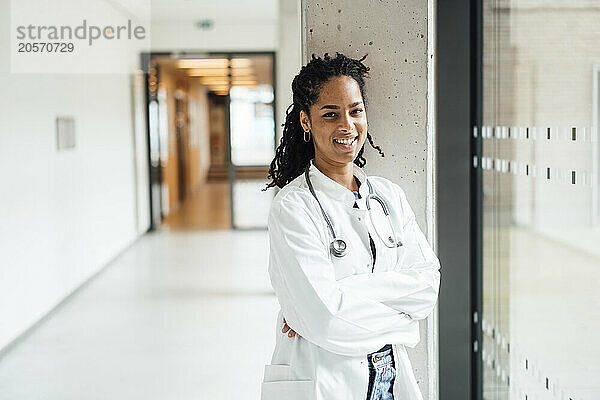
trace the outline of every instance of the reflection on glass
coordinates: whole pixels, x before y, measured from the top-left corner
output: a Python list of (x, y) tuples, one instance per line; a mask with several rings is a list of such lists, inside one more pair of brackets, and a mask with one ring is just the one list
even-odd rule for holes
[(597, 123), (598, 119), (598, 66), (600, 62), (600, 7), (593, 1), (500, 1), (484, 0), (483, 126), (475, 128), (474, 133), (482, 142), (482, 154), (473, 161), (483, 174), (483, 343), (482, 350), (484, 399), (600, 399), (600, 348), (594, 336), (600, 329), (600, 289), (600, 239), (598, 183), (599, 172)]
[(273, 102), (274, 96), (272, 86), (264, 84), (252, 88), (241, 86), (235, 86), (230, 89), (231, 106), (231, 151), (232, 163), (237, 166), (252, 165), (268, 165), (274, 157), (274, 139), (275, 141)]

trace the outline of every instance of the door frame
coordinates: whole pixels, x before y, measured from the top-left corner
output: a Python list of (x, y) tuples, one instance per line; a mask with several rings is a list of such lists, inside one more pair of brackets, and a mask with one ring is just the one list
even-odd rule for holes
[[(152, 165), (152, 161), (150, 149), (151, 132), (150, 131), (150, 118), (148, 109), (151, 101), (149, 87), (150, 70), (152, 61), (154, 57), (164, 56), (171, 57), (223, 57), (227, 58), (240, 56), (269, 55), (272, 59), (272, 66), (273, 88), (274, 95), (273, 104), (275, 127), (274, 137), (277, 138), (276, 130), (277, 128), (277, 77), (276, 73), (277, 61), (277, 55), (275, 51), (209, 51), (193, 50), (191, 51), (141, 52), (140, 57), (141, 69), (144, 75), (145, 87), (146, 94), (145, 98), (146, 126), (148, 146), (147, 150), (149, 171), (149, 199), (150, 225), (148, 231), (153, 231), (161, 224), (164, 217), (161, 213), (156, 210), (157, 206), (162, 207), (160, 198), (154, 200), (155, 194), (152, 189), (153, 183), (162, 187), (162, 174), (156, 170), (161, 168)], [(232, 164), (231, 159), (231, 135), (229, 113), (229, 105), (227, 108), (227, 151), (228, 173), (230, 204), (230, 224), (233, 230), (266, 230), (266, 227), (248, 228), (240, 227), (235, 225), (235, 211), (233, 202), (234, 194), (234, 185), (236, 177), (235, 168)], [(274, 151), (277, 146), (277, 141), (274, 139)], [(228, 95), (228, 105), (230, 100)]]
[(481, 152), (481, 141), (476, 129), (482, 123), (482, 0), (436, 1), (436, 35), (437, 53), (436, 76), (436, 104), (438, 192), (438, 252), (442, 267), (442, 281), (439, 298), (439, 391), (441, 399), (461, 399), (482, 400), (481, 323), (482, 285), (482, 216), (481, 168), (476, 164), (477, 157)]

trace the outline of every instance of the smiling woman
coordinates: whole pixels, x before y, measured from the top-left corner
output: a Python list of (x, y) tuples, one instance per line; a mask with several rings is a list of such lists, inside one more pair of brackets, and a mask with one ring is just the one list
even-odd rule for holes
[(369, 70), (361, 62), (337, 53), (335, 57), (313, 58), (294, 79), (292, 85), (294, 102), (287, 114), (283, 137), (269, 171), (272, 181), (267, 187), (277, 186), (281, 188), (274, 198), (269, 211), (268, 224), (270, 246), (269, 275), (281, 307), (277, 320), (276, 346), (270, 364), (265, 366), (261, 399), (313, 400), (338, 399), (368, 400), (423, 400), (404, 346), (414, 347), (419, 341), (419, 320), (426, 318), (435, 307), (440, 282), (439, 261), (420, 230), (403, 190), (396, 184), (382, 177), (366, 175), (362, 168), (366, 163), (363, 153), (366, 139), (383, 156), (381, 149), (374, 145), (368, 129), (364, 92), (364, 78)]

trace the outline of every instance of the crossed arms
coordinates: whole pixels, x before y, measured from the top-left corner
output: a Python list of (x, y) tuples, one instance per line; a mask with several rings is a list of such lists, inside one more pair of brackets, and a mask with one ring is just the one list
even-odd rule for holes
[(397, 195), (403, 210), (403, 251), (393, 270), (371, 274), (358, 274), (339, 280), (335, 279), (334, 268), (323, 242), (316, 217), (308, 211), (308, 206), (291, 192), (274, 204), (269, 217), (270, 257), (269, 274), (287, 323), (304, 338), (329, 351), (344, 355), (363, 355), (376, 350), (386, 343), (398, 343), (413, 347), (419, 342), (419, 331), (418, 320), (426, 318), (435, 307), (440, 281), (439, 262), (416, 223), (414, 215), (402, 190), (398, 186)]

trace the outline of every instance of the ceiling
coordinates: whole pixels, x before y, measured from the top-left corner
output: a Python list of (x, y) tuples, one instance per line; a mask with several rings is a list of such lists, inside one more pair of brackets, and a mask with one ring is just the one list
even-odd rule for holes
[[(227, 67), (228, 61), (220, 57), (208, 58), (192, 58), (180, 59), (175, 57), (165, 56), (157, 56), (152, 58), (160, 64), (169, 68), (181, 71), (208, 87), (209, 90), (225, 95), (228, 90), (222, 85), (226, 85), (228, 71)], [(240, 55), (233, 58), (232, 63), (233, 83), (237, 86), (255, 87), (257, 85), (265, 84), (273, 86), (273, 65), (271, 55)]]
[(191, 21), (209, 19), (242, 23), (256, 23), (256, 21), (272, 21), (277, 20), (278, 14), (278, 0), (163, 0), (151, 0), (152, 21)]

